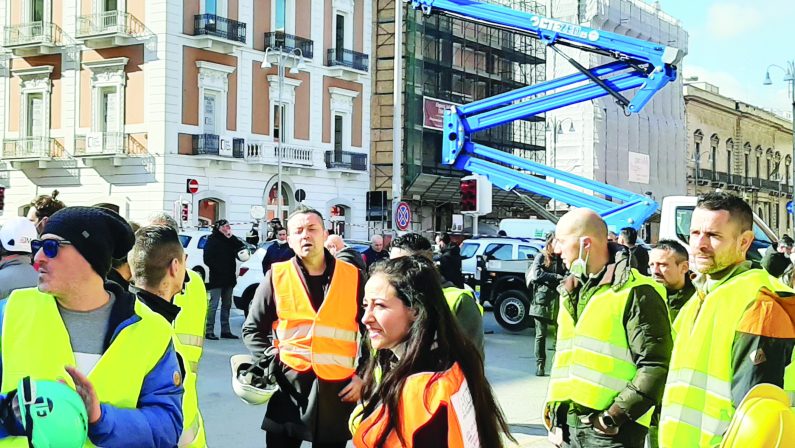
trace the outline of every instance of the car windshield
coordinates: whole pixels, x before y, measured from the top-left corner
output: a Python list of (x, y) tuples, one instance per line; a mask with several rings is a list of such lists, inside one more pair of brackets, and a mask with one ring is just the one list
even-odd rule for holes
[(463, 243), (460, 249), (460, 254), (462, 259), (467, 259), (473, 257), (477, 251), (479, 245), (475, 243)]

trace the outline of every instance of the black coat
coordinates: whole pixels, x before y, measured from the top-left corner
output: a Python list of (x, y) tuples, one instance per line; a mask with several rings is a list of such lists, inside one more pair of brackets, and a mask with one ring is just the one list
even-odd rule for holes
[(545, 254), (539, 253), (535, 258), (526, 275), (526, 279), (528, 287), (533, 293), (531, 304), (528, 311), (529, 316), (537, 317), (552, 322), (556, 321), (558, 306), (558, 295), (557, 288), (566, 273), (565, 267), (560, 257), (556, 256), (548, 268), (545, 264)]
[(227, 238), (219, 230), (214, 230), (208, 238), (204, 248), (203, 257), (204, 264), (209, 268), (209, 280), (207, 284), (207, 289), (227, 287), (235, 287), (237, 275), (236, 268), (237, 253), (244, 248), (244, 243), (235, 236)]
[(439, 260), (439, 270), (443, 278), (454, 284), (458, 288), (464, 288), (464, 280), (462, 272), (462, 260), (459, 246), (452, 244), (450, 244), (442, 250)]

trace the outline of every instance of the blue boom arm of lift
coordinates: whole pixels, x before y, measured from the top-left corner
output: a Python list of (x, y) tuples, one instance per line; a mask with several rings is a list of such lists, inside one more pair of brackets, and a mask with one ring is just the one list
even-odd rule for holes
[[(610, 95), (622, 106), (627, 114), (639, 112), (656, 93), (676, 78), (676, 67), (683, 55), (680, 50), (655, 43), (564, 22), (531, 13), (513, 10), (507, 7), (468, 0), (409, 0), (410, 6), (426, 14), (437, 13), (482, 23), (537, 38), (567, 59), (580, 72), (571, 75), (529, 86), (456, 107), (445, 112), (442, 148), (442, 162), (460, 169), (485, 176), (495, 185), (507, 191), (518, 189), (541, 195), (578, 207), (588, 207), (599, 213), (611, 228), (640, 227), (658, 208), (657, 203), (648, 197), (588, 179), (473, 142), (472, 135), (478, 132), (574, 104)], [(614, 62), (589, 69), (559, 51), (557, 44), (615, 58)], [(548, 181), (550, 177), (622, 202), (619, 204)], [(638, 89), (630, 100), (621, 92)]]

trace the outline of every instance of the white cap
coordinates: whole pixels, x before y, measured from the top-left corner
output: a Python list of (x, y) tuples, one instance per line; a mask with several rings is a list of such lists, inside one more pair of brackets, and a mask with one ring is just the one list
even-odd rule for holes
[(0, 243), (5, 251), (10, 252), (22, 252), (31, 253), (31, 241), (37, 238), (38, 234), (34, 225), (30, 220), (24, 217), (16, 217), (7, 221), (0, 229)]

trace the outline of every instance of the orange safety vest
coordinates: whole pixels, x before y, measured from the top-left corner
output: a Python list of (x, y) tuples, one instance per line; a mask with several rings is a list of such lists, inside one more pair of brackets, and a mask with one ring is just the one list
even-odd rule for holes
[(313, 369), (319, 378), (331, 381), (349, 379), (354, 373), (358, 351), (359, 331), (357, 320), (357, 310), (358, 272), (357, 267), (337, 259), (328, 292), (320, 308), (316, 313), (313, 307), (303, 282), (293, 260), (272, 264), (272, 281), (278, 320), (273, 324), (277, 340), (273, 343), (279, 350), (279, 355), (282, 362), (296, 371), (303, 372)]
[[(428, 423), (441, 406), (446, 406), (448, 427), (447, 447), (452, 448), (463, 448), (480, 447), (474, 407), (470, 392), (464, 374), (456, 362), (451, 368), (443, 372), (425, 372), (414, 374), (408, 377), (404, 384), (399, 405), (401, 431), (406, 445), (401, 443), (397, 433), (393, 430), (386, 439), (384, 448), (415, 448), (413, 437), (416, 431)], [(353, 436), (353, 444), (358, 448), (373, 448), (390, 419), (388, 411), (380, 405), (365, 419), (360, 423)]]

